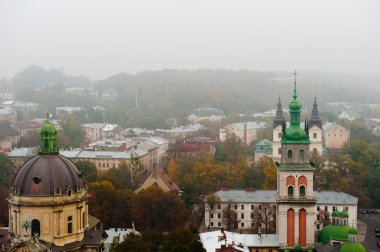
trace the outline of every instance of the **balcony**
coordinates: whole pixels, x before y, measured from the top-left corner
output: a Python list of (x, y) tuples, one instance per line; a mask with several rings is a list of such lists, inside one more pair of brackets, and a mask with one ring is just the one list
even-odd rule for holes
[(318, 200), (313, 196), (297, 196), (299, 197), (291, 196), (284, 196), (286, 197), (277, 196), (276, 199), (277, 202), (289, 202), (309, 203), (314, 203)]

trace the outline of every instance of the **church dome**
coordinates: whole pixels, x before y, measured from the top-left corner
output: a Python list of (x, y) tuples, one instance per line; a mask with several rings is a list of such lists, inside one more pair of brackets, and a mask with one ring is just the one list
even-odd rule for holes
[(51, 123), (46, 122), (41, 129), (40, 134), (40, 143), (39, 154), (35, 156), (28, 161), (19, 169), (14, 178), (11, 189), (11, 193), (18, 196), (49, 196), (64, 195), (71, 196), (72, 193), (78, 193), (87, 188), (82, 173), (77, 168), (74, 163), (65, 157), (59, 154), (56, 144), (57, 131)]
[(348, 242), (350, 243), (344, 243), (340, 250), (340, 252), (365, 252), (367, 251), (362, 244), (358, 243), (359, 242), (352, 243)]
[(42, 196), (67, 195), (69, 196), (73, 193), (81, 192), (86, 186), (82, 174), (72, 162), (62, 155), (56, 154), (39, 154), (28, 161), (19, 169), (13, 181), (11, 189), (13, 194), (20, 196)]
[(356, 229), (349, 226), (333, 225), (330, 224), (323, 228), (319, 234), (318, 241), (319, 242), (326, 243), (330, 241), (331, 239), (333, 240), (344, 241), (348, 241), (349, 235), (349, 233), (353, 231), (353, 229), (357, 230)]

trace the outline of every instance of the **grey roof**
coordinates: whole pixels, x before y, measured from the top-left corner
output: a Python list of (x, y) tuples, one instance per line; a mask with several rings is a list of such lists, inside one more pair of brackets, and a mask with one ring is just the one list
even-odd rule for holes
[(274, 190), (258, 190), (250, 192), (246, 191), (247, 190), (235, 189), (222, 189), (213, 194), (217, 195), (220, 198), (221, 202), (229, 202), (250, 203), (276, 203), (276, 196), (277, 192)]
[[(263, 190), (249, 191), (241, 189), (223, 189), (213, 193), (219, 197), (222, 203), (232, 202), (235, 203), (268, 203), (275, 204), (276, 200), (277, 190)], [(343, 192), (333, 191), (314, 191), (314, 195), (317, 200), (316, 204), (319, 205), (356, 205), (359, 199)]]
[[(123, 151), (125, 152), (119, 151), (121, 152), (115, 151), (81, 151), (76, 150), (72, 151), (60, 151), (60, 154), (66, 157), (71, 158), (88, 158), (97, 159), (95, 158), (104, 159), (129, 159), (131, 158), (131, 154), (132, 153)], [(140, 150), (133, 150), (134, 154), (138, 156), (143, 156), (147, 154), (147, 152)]]

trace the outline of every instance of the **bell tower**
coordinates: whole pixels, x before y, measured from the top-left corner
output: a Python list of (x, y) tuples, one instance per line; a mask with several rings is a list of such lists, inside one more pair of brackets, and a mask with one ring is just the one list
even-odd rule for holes
[(281, 250), (286, 249), (293, 250), (295, 246), (301, 246), (303, 252), (314, 248), (314, 228), (309, 228), (314, 226), (314, 211), (316, 200), (313, 194), (313, 171), (316, 169), (310, 164), (309, 157), (309, 148), (310, 142), (307, 121), (303, 130), (300, 126), (300, 117), (302, 105), (297, 99), (297, 93), (296, 72), (294, 72), (294, 83), (293, 100), (289, 103), (290, 115), (290, 125), (288, 128), (283, 124), (281, 140), (281, 163), (277, 163), (277, 228), (277, 233)]
[(284, 123), (285, 125), (285, 119), (283, 113), (282, 105), (280, 97), (279, 96), (276, 112), (276, 116), (273, 121), (273, 149), (272, 156), (273, 160), (278, 161), (280, 161), (281, 155), (281, 146), (282, 128)]

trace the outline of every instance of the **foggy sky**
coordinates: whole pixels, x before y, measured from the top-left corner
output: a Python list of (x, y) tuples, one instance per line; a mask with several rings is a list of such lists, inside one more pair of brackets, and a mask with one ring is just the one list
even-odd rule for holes
[(0, 77), (10, 78), (16, 73), (31, 65), (37, 65), (47, 69), (54, 68), (62, 69), (66, 73), (75, 75), (84, 74), (93, 79), (103, 78), (119, 72), (134, 73), (145, 70), (158, 70), (166, 68), (184, 69), (212, 68), (260, 70), (283, 70), (290, 71), (294, 69), (315, 70), (349, 73), (365, 73), (380, 74), (380, 1), (322, 0), (313, 1), (297, 0), (226, 1), (222, 0), (167, 0), (137, 1), (53, 0), (0, 0)]

